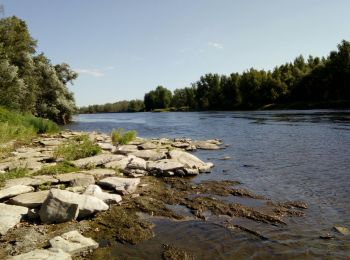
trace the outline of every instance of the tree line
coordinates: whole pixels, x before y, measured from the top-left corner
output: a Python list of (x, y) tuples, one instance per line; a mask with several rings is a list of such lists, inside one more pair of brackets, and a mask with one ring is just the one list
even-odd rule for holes
[[(334, 106), (339, 101), (349, 107), (350, 102), (350, 42), (343, 40), (337, 47), (336, 51), (331, 51), (329, 55), (321, 58), (310, 56), (306, 59), (302, 56), (298, 56), (293, 61), (276, 67), (272, 70), (257, 70), (252, 68), (242, 73), (233, 73), (229, 75), (222, 75), (210, 73), (201, 76), (199, 80), (187, 87), (177, 89), (173, 92), (163, 86), (159, 86), (144, 95), (143, 105), (139, 100), (139, 111), (153, 111), (157, 109), (192, 110), (220, 110), (253, 109), (271, 105), (278, 105), (299, 104), (301, 108), (312, 104)], [(90, 113), (101, 112), (119, 112), (132, 111), (125, 105), (124, 109), (106, 111), (107, 105), (96, 106)], [(80, 111), (86, 112), (86, 109)]]
[(47, 118), (59, 123), (64, 124), (69, 122), (72, 116), (77, 110), (72, 92), (68, 91), (67, 84), (72, 82), (77, 78), (78, 74), (71, 70), (70, 66), (65, 63), (55, 65), (46, 57), (44, 53), (36, 53), (37, 41), (32, 38), (24, 21), (14, 16), (8, 18), (0, 19), (0, 106), (13, 110), (23, 112), (30, 113), (36, 116)]

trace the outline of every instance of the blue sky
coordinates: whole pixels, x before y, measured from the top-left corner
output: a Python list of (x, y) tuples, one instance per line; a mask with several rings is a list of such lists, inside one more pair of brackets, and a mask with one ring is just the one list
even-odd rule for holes
[(33, 37), (38, 40), (38, 50), (43, 52), (55, 63), (66, 62), (81, 75), (70, 88), (74, 93), (78, 105), (99, 104), (127, 99), (143, 98), (144, 94), (158, 85), (162, 85), (172, 90), (188, 86), (202, 75), (210, 72), (224, 74), (243, 71), (252, 67), (260, 69), (271, 69), (276, 65), (291, 61), (300, 54), (304, 55), (325, 56), (343, 39), (350, 40), (350, 0), (344, 0), (263, 0), (101, 0), (61, 0), (57, 1), (39, 0), (0, 0), (5, 9), (6, 16), (16, 15), (26, 21)]

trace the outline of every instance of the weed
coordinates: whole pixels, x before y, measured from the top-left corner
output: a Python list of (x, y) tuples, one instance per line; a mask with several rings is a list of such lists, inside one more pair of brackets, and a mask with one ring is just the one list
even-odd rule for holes
[(33, 175), (55, 175), (63, 173), (75, 172), (79, 170), (80, 169), (67, 161), (63, 161), (53, 166), (48, 166), (44, 167), (40, 170), (34, 173)]
[(2, 174), (0, 174), (0, 186), (3, 186), (5, 184), (6, 180), (18, 178), (24, 177), (28, 175), (28, 169), (24, 168), (16, 168)]
[(127, 144), (132, 141), (136, 138), (137, 132), (134, 130), (129, 131), (125, 131), (124, 129), (119, 128), (117, 129), (113, 129), (111, 133), (112, 142), (115, 144), (119, 144), (123, 145)]

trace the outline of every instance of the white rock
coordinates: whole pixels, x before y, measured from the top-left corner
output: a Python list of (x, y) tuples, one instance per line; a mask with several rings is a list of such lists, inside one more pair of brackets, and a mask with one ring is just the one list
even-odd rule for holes
[(101, 154), (94, 156), (80, 159), (78, 160), (72, 161), (72, 164), (76, 166), (76, 167), (85, 168), (88, 166), (97, 166), (105, 164), (112, 161), (116, 161), (120, 160), (120, 156), (112, 154)]
[(13, 227), (19, 223), (24, 216), (28, 214), (28, 208), (19, 206), (8, 205), (1, 203), (0, 204), (0, 233), (1, 235), (5, 235), (9, 229), (13, 228)]
[(103, 150), (109, 151), (113, 152), (116, 151), (116, 147), (113, 145), (109, 143), (97, 143), (98, 146)]
[(166, 156), (165, 152), (161, 151), (158, 152), (157, 150), (140, 150), (130, 153), (130, 155), (133, 155), (137, 157), (141, 158), (145, 160), (149, 160), (154, 161), (164, 159), (166, 158)]
[(55, 177), (62, 183), (68, 183), (72, 186), (80, 186), (85, 187), (95, 183), (94, 177), (91, 175), (86, 174), (82, 173), (67, 173), (63, 174), (60, 174)]
[(160, 174), (164, 172), (171, 171), (184, 168), (184, 165), (176, 160), (168, 159), (162, 159), (164, 160), (153, 161), (149, 161), (147, 164), (147, 169), (150, 171), (154, 172), (154, 171)]
[(54, 249), (52, 248), (47, 250), (43, 249), (37, 249), (33, 251), (19, 255), (7, 258), (10, 260), (59, 260), (72, 260), (71, 255), (67, 253), (60, 249)]
[(176, 160), (182, 164), (183, 164), (185, 169), (187, 168), (190, 169), (197, 169), (201, 172), (204, 172), (209, 170), (214, 165), (211, 163), (206, 163), (201, 160), (195, 156), (189, 153), (179, 150), (173, 150), (169, 152), (169, 156), (172, 157), (170, 158)]
[(93, 239), (82, 236), (78, 231), (71, 231), (69, 232), (64, 234), (60, 236), (55, 237), (49, 241), (52, 247), (53, 248), (60, 249), (67, 253), (68, 253), (73, 256), (77, 256), (84, 252), (98, 248), (98, 243), (93, 240)]
[(9, 187), (2, 190), (0, 190), (0, 199), (4, 199), (16, 196), (20, 194), (26, 193), (34, 191), (34, 188), (30, 186), (21, 185), (17, 185), (15, 186)]
[(138, 147), (135, 145), (124, 145), (117, 147), (117, 150), (115, 152), (115, 153), (120, 154), (126, 155), (130, 153), (138, 150)]
[[(108, 168), (123, 170), (125, 169), (132, 158), (136, 158), (134, 156), (130, 155), (126, 156), (123, 156), (123, 158), (119, 160), (109, 162), (109, 163), (104, 164), (105, 167)], [(119, 156), (121, 156), (120, 154)]]
[(129, 194), (135, 192), (135, 191), (137, 187), (140, 182), (140, 178), (132, 178), (112, 177), (108, 177), (103, 179), (98, 182), (101, 186), (103, 186), (114, 189), (119, 193), (123, 194)]
[(119, 203), (122, 199), (122, 197), (120, 195), (107, 193), (108, 192), (103, 192), (101, 188), (99, 186), (95, 185), (89, 185), (84, 193), (86, 195), (90, 195), (98, 198), (102, 200), (108, 204), (113, 203)]
[(9, 202), (10, 204), (27, 207), (28, 208), (37, 208), (41, 206), (43, 204), (47, 197), (50, 191), (46, 190), (45, 191), (31, 192), (19, 195), (10, 199)]
[(145, 170), (147, 169), (147, 164), (145, 160), (144, 159), (135, 157), (136, 158), (131, 158), (131, 159), (127, 165), (126, 168), (132, 169), (136, 169)]

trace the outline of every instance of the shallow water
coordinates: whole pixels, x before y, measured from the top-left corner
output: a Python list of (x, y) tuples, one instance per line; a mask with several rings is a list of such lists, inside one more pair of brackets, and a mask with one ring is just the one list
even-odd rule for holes
[[(224, 112), (150, 113), (132, 113), (80, 115), (75, 118), (75, 122), (67, 127), (77, 130), (110, 132), (114, 128), (135, 129), (141, 137), (188, 137), (194, 139), (206, 139), (219, 138), (229, 145), (226, 149), (215, 151), (199, 151), (195, 154), (202, 159), (212, 161), (216, 166), (211, 174), (203, 174), (195, 178), (195, 182), (208, 179), (213, 180), (231, 179), (242, 182), (242, 186), (256, 193), (277, 201), (300, 200), (307, 202), (309, 206), (304, 217), (287, 218), (287, 226), (273, 226), (235, 218), (234, 222), (258, 231), (270, 239), (264, 241), (238, 230), (231, 231), (219, 225), (224, 220), (219, 218), (203, 222), (198, 221), (174, 222), (163, 219), (155, 219), (156, 238), (136, 246), (117, 245), (111, 253), (118, 256), (154, 259), (160, 257), (162, 249), (161, 244), (171, 244), (192, 251), (198, 259), (267, 258), (309, 258), (326, 257), (347, 258), (350, 254), (350, 238), (334, 233), (333, 226), (344, 226), (350, 228), (350, 111), (326, 110), (288, 111)], [(326, 232), (336, 236), (330, 240), (323, 240), (318, 237)], [(219, 160), (226, 156), (230, 156), (232, 160)]]

